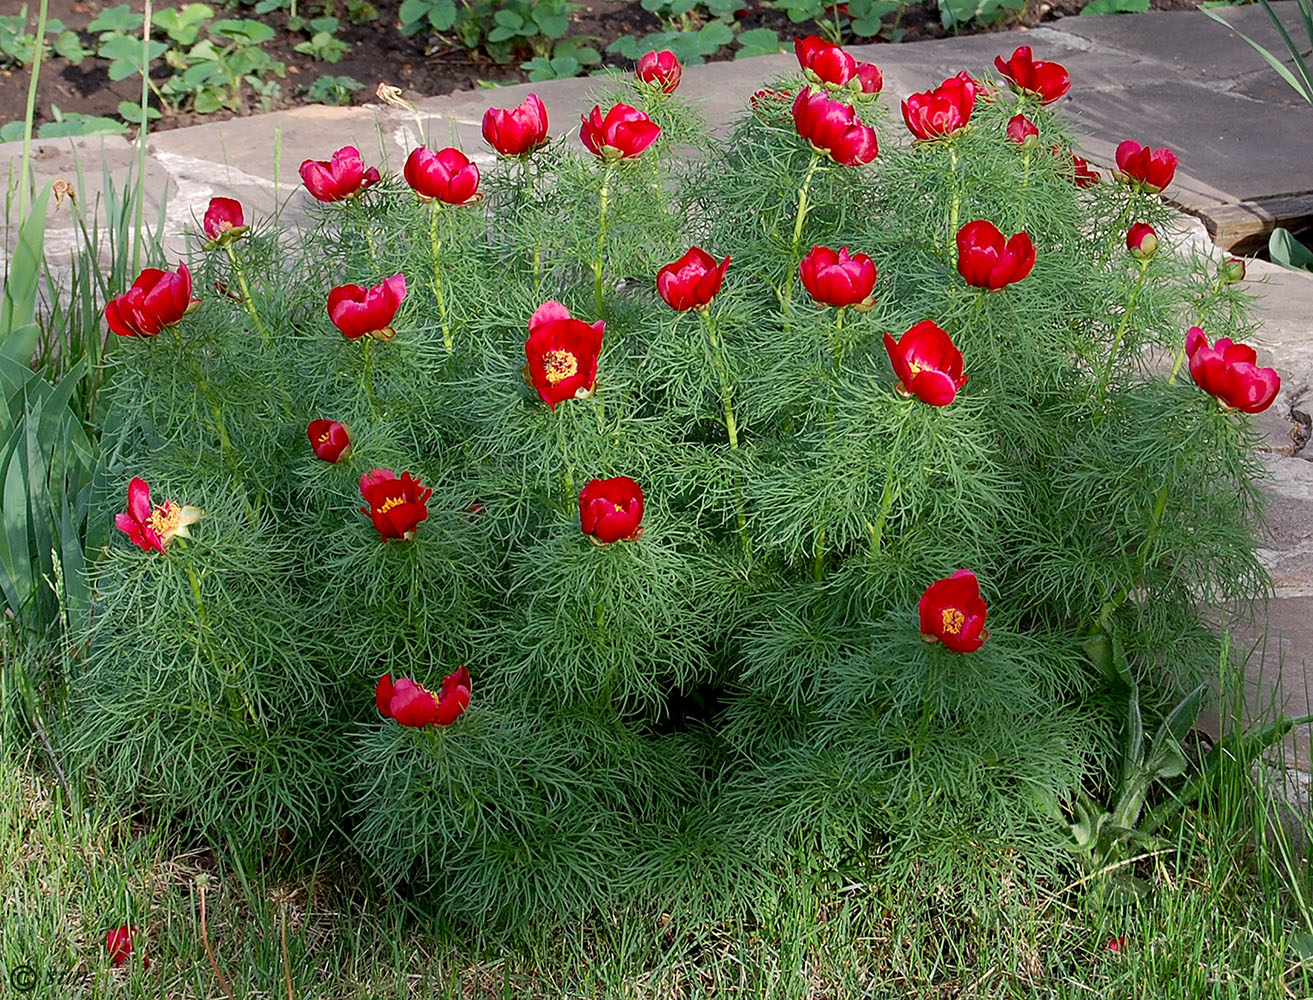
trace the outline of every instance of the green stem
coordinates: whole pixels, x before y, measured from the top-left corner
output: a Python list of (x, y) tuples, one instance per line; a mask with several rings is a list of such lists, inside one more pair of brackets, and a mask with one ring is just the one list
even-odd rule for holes
[(29, 180), (29, 169), (31, 153), (31, 143), (38, 85), (43, 57), (44, 42), (48, 13), (48, 0), (41, 0), (38, 13), (37, 26), (37, 43), (31, 69), (24, 123), (23, 142), (19, 180), (18, 218), (20, 225), (24, 221)]
[[(1217, 300), (1217, 295), (1223, 286), (1223, 282), (1217, 277), (1212, 283), (1208, 296), (1194, 325), (1202, 328), (1209, 312)], [(1168, 381), (1169, 385), (1174, 385), (1185, 357), (1185, 341), (1182, 340), (1175, 354), (1172, 368)]]
[(563, 407), (556, 412), (554, 423), (554, 430), (562, 462), (563, 472), (563, 478), (566, 494), (566, 510), (577, 500), (578, 495), (573, 478), (573, 465), (569, 460), (566, 445), (563, 421), (565, 412)]
[(375, 396), (372, 374), (372, 363), (370, 355), (370, 348), (371, 338), (367, 336), (363, 339), (362, 347), (364, 374), (363, 383), (370, 406), (372, 420), (377, 421), (379, 416)]
[(135, 232), (133, 248), (133, 272), (139, 271), (140, 255), (143, 239), (144, 213), (144, 193), (146, 185), (147, 123), (146, 109), (149, 101), (149, 47), (152, 19), (152, 0), (145, 0), (143, 14), (141, 57), (142, 86), (141, 91), (142, 120), (138, 138), (138, 170), (135, 194)]
[[(1028, 189), (1031, 169), (1032, 149), (1028, 147), (1024, 149), (1023, 158), (1023, 172), (1022, 185), (1023, 191)], [(1020, 209), (1018, 223), (1019, 228), (1024, 228), (1026, 217), (1027, 202), (1023, 199)]]
[(900, 404), (903, 408), (893, 444), (888, 453), (880, 509), (876, 522), (870, 526), (872, 554), (880, 552), (885, 527), (894, 502), (901, 491), (897, 487), (895, 473), (900, 464), (900, 448), (914, 408), (919, 404), (913, 400), (907, 400)]
[(445, 350), (449, 356), (454, 352), (454, 346), (446, 304), (442, 278), (441, 257), (441, 244), (437, 234), (438, 224), (442, 203), (436, 200), (432, 203), (429, 232), (433, 264), (434, 292), (440, 315)]
[(826, 551), (825, 547), (826, 541), (826, 530), (823, 526), (817, 531), (816, 550), (814, 554), (812, 571), (814, 580), (818, 581), (822, 580), (824, 574)]
[(836, 312), (834, 350), (834, 360), (833, 364), (835, 376), (839, 374), (842, 365), (843, 349), (843, 340), (842, 336), (845, 311), (845, 307), (839, 307)]
[[(184, 557), (198, 623), (198, 644), (203, 650), (213, 666), (221, 670), (219, 659), (210, 647), (208, 639), (211, 626), (207, 610), (204, 603), (200, 585), (190, 554)], [(240, 711), (238, 701), (244, 706), (253, 723), (259, 728), (260, 723), (248, 696), (235, 678), (228, 678), (228, 692), (230, 708)], [(184, 539), (176, 538), (178, 545), (186, 552), (186, 543)]]
[(615, 167), (614, 162), (608, 162), (604, 168), (602, 185), (600, 192), (600, 204), (596, 255), (593, 267), (595, 296), (598, 316), (603, 314), (603, 254), (608, 225), (608, 207), (611, 181)]
[(535, 296), (539, 292), (541, 284), (541, 245), (535, 242), (532, 261), (532, 272)]
[(961, 200), (961, 194), (958, 183), (958, 160), (954, 146), (950, 138), (948, 145), (950, 161), (952, 191), (948, 224), (948, 243), (951, 262), (955, 269), (958, 262), (957, 242), (956, 238), (957, 234)]
[(1135, 304), (1146, 277), (1149, 263), (1149, 257), (1140, 261), (1140, 271), (1127, 303), (1123, 316), (1115, 335), (1106, 366), (1101, 376), (1096, 394), (1101, 403), (1115, 365), (1116, 358), (1126, 331)]
[(717, 335), (715, 325), (710, 316), (708, 308), (698, 310), (702, 318), (710, 346), (712, 363), (720, 384), (724, 421), (731, 450), (737, 450), (738, 446), (737, 425), (732, 406), (733, 388), (729, 380), (723, 345)]
[(244, 270), (230, 242), (225, 242), (224, 248), (231, 263), (243, 297), (243, 303), (256, 328), (268, 346), (272, 346), (272, 341), (270, 336), (263, 326), (256, 311), (250, 291), (244, 274)]
[(791, 245), (790, 261), (794, 264), (789, 274), (782, 300), (782, 310), (787, 312), (797, 274), (797, 263), (799, 259), (801, 236), (806, 215), (809, 208), (809, 190), (812, 179), (822, 157), (821, 153), (813, 150), (810, 162), (798, 191), (798, 202)]

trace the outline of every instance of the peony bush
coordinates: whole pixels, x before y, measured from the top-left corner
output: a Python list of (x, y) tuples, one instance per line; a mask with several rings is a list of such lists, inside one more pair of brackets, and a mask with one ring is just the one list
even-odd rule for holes
[(302, 165), (313, 221), (292, 231), (217, 199), (187, 261), (146, 272), (106, 306), (119, 425), (114, 539), (96, 566), (97, 615), (70, 683), (67, 741), (106, 794), (239, 850), (332, 845), (387, 885), (458, 921), (504, 923), (639, 902), (664, 909), (754, 906), (790, 868), (859, 873), (875, 865), (951, 866), (967, 855), (1017, 852), (1041, 871), (1064, 851), (1063, 803), (1102, 778), (1119, 725), (1114, 648), (1161, 704), (1207, 669), (1217, 646), (1198, 609), (1262, 589), (1253, 540), (1259, 517), (1248, 416), (1272, 403), (1279, 383), (1242, 341), (1253, 334), (1235, 272), (1172, 243), (1171, 152), (1123, 143), (1116, 177), (1100, 176), (1073, 152), (1059, 101), (1076, 80), (1023, 47), (996, 65), (1007, 87), (966, 71), (888, 108), (877, 68), (815, 37), (798, 42), (799, 73), (751, 96), (729, 134), (712, 139), (677, 92), (681, 69), (668, 53), (648, 60), (572, 127), (538, 99), (487, 113), (483, 135), (501, 159), (485, 173), (460, 150), (417, 147), (399, 176), (348, 147)]

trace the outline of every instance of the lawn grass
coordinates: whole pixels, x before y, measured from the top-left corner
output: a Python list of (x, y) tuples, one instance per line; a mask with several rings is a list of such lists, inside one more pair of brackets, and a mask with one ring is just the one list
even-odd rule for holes
[[(1143, 895), (1110, 893), (1108, 874), (1087, 875), (1073, 865), (1068, 883), (1035, 882), (997, 853), (950, 882), (913, 871), (885, 881), (842, 884), (823, 873), (799, 870), (780, 878), (777, 898), (762, 901), (754, 917), (730, 923), (683, 923), (657, 911), (616, 914), (583, 925), (543, 927), (513, 941), (479, 937), (476, 931), (433, 926), (408, 906), (370, 889), (367, 877), (326, 856), (317, 864), (254, 870), (204, 849), (186, 849), (176, 832), (110, 814), (92, 799), (73, 807), (40, 739), (29, 737), (11, 713), (7, 718), (0, 775), (0, 903), (4, 908), (0, 958), (7, 981), (24, 964), (39, 973), (35, 990), (0, 995), (63, 998), (208, 998), (228, 995), (207, 958), (198, 920), (203, 888), (209, 943), (234, 997), (319, 998), (753, 997), (770, 998), (1268, 998), (1313, 996), (1313, 970), (1298, 954), (1313, 938), (1308, 909), (1309, 879), (1297, 842), (1309, 828), (1277, 822), (1282, 794), (1265, 776), (1236, 768), (1167, 832), (1160, 848), (1127, 866), (1145, 883)], [(117, 970), (109, 964), (104, 934), (125, 922), (136, 926), (134, 958)], [(1124, 935), (1119, 952), (1107, 946)]]

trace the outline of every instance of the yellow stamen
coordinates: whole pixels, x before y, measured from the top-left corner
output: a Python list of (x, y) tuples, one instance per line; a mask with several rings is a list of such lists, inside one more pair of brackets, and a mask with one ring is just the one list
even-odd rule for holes
[(942, 611), (942, 625), (943, 631), (949, 634), (956, 635), (961, 633), (966, 621), (965, 615), (959, 610), (955, 608), (947, 608)]
[(550, 384), (554, 385), (577, 374), (579, 369), (578, 360), (574, 354), (565, 350), (558, 349), (549, 352), (543, 357), (545, 372), (545, 378)]
[(391, 510), (401, 505), (406, 501), (401, 497), (390, 497), (380, 506), (376, 508), (376, 513), (380, 515), (388, 513)]

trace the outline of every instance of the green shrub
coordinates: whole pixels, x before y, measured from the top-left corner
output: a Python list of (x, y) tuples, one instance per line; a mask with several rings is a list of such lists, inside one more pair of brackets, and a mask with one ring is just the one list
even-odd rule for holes
[[(1025, 150), (1003, 138), (1014, 102), (987, 88), (970, 127), (949, 142), (902, 144), (883, 106), (860, 106), (884, 141), (872, 165), (849, 168), (812, 153), (780, 103), (762, 97), (723, 140), (711, 141), (685, 106), (620, 84), (604, 97), (641, 103), (664, 132), (641, 156), (608, 167), (581, 153), (572, 135), (482, 177), (483, 202), (459, 207), (420, 204), (394, 176), (343, 202), (313, 207), (311, 226), (294, 233), (269, 229), (192, 259), (201, 306), (155, 338), (121, 339), (112, 355), (113, 390), (129, 415), (115, 482), (141, 475), (163, 499), (204, 507), (205, 517), (163, 555), (116, 542), (99, 566), (91, 654), (72, 677), (67, 739), (104, 790), (250, 848), (279, 833), (305, 844), (334, 831), (387, 883), (458, 919), (502, 923), (637, 900), (666, 908), (746, 905), (798, 862), (848, 872), (876, 862), (950, 871), (956, 857), (1023, 848), (1031, 866), (1057, 865), (1066, 834), (1053, 809), (1099, 777), (1120, 709), (1093, 649), (1115, 634), (1152, 709), (1217, 659), (1198, 604), (1250, 595), (1263, 579), (1251, 541), (1258, 516), (1249, 425), (1172, 370), (1188, 323), (1201, 318), (1210, 336), (1249, 334), (1241, 296), (1200, 257), (1162, 251), (1142, 267), (1125, 252), (1127, 223), (1149, 221), (1166, 241), (1173, 213), (1156, 197), (1110, 182), (1077, 189), (1062, 119), (1030, 101), (1043, 142)], [(595, 396), (546, 406), (522, 379), (528, 319), (548, 299), (605, 326)], [(964, 354), (967, 383), (946, 407), (899, 396), (881, 338), (932, 318)], [(982, 581), (990, 634), (978, 652), (960, 653), (921, 640), (916, 603), (929, 584), (963, 566)], [(1034, 235), (1038, 260), (1029, 276), (994, 293), (967, 286), (954, 267), (954, 232), (974, 218)], [(432, 688), (463, 663), (472, 675), (472, 704), (451, 727), (412, 729), (378, 715), (373, 686), (384, 672)], [(836, 312), (812, 303), (794, 276), (814, 243), (870, 254), (879, 269), (872, 310)], [(383, 541), (362, 513), (358, 480), (375, 467), (409, 471), (434, 492), (411, 540)], [(351, 282), (370, 287), (400, 272), (409, 283), (389, 341), (343, 339), (324, 312), (328, 289)], [(598, 547), (579, 530), (578, 495), (591, 478), (632, 477), (646, 494), (642, 538)], [(695, 243), (733, 262), (706, 314), (672, 312), (654, 292), (655, 275)], [(305, 428), (320, 417), (347, 424), (353, 449), (335, 465), (313, 457)]]

